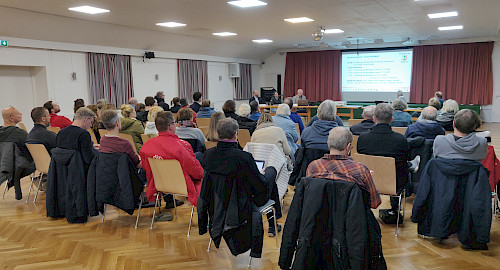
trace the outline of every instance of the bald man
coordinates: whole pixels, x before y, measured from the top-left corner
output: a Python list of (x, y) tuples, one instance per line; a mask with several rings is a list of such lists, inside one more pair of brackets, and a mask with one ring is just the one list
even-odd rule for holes
[(408, 138), (423, 137), (427, 139), (434, 139), (438, 135), (445, 135), (445, 131), (443, 127), (436, 121), (437, 115), (437, 109), (432, 106), (428, 106), (423, 109), (420, 117), (416, 123), (409, 125), (405, 133), (405, 137)]
[(22, 113), (13, 107), (10, 107), (2, 110), (2, 116), (4, 123), (4, 125), (0, 127), (0, 142), (15, 142), (21, 152), (21, 154), (29, 160), (32, 160), (31, 156), (25, 144), (26, 138), (27, 140), (28, 133), (15, 125), (22, 121)]

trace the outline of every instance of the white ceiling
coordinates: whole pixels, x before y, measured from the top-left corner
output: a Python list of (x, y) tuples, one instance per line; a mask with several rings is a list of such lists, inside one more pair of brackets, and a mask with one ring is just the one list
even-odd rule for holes
[[(327, 45), (337, 48), (348, 40), (352, 43), (381, 43), (383, 39), (397, 41), (409, 38), (422, 41), (479, 38), (495, 38), (499, 36), (500, 16), (500, 0), (297, 0), (264, 0), (268, 6), (248, 8), (240, 8), (227, 4), (225, 0), (110, 0), (103, 1), (90, 0), (0, 0), (0, 35), (32, 39), (139, 49), (190, 53), (253, 59), (262, 59), (278, 50), (302, 47), (318, 46), (320, 42), (313, 42), (311, 34), (319, 26), (326, 28), (340, 28), (346, 32), (339, 34), (327, 34), (323, 39), (323, 48)], [(69, 11), (68, 7), (89, 5), (112, 10), (109, 14), (90, 15)], [(458, 10), (459, 17), (429, 20), (426, 13)], [(295, 24), (287, 23), (282, 19), (303, 16), (314, 18), (314, 22)], [(163, 28), (154, 23), (172, 21), (188, 24), (185, 28)], [(463, 24), (465, 30), (441, 32), (436, 27)], [(214, 37), (212, 32), (232, 31), (239, 35), (232, 37)], [(260, 45), (252, 43), (251, 39), (268, 38), (274, 40), (273, 44)]]

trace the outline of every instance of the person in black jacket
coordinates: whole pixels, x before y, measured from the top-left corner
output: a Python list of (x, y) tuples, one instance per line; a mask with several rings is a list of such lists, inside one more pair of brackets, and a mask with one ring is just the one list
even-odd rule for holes
[[(200, 235), (207, 233), (207, 224), (210, 226), (210, 234), (217, 248), (223, 236), (233, 255), (238, 255), (251, 249), (250, 256), (259, 258), (261, 254), (263, 237), (262, 224), (262, 218), (257, 208), (267, 203), (270, 198), (275, 201), (275, 206), (277, 218), (281, 218), (281, 213), (277, 188), (275, 181), (277, 173), (273, 167), (267, 167), (261, 175), (251, 154), (238, 149), (237, 137), (238, 123), (233, 119), (227, 118), (219, 121), (217, 129), (219, 140), (217, 146), (206, 151), (203, 162), (205, 173), (199, 198), (197, 202)], [(274, 220), (270, 219), (269, 233), (274, 236)]]
[[(410, 151), (407, 139), (402, 135), (393, 131), (392, 130), (390, 124), (393, 119), (393, 109), (386, 103), (380, 103), (375, 107), (374, 120), (376, 124), (370, 131), (360, 135), (357, 144), (357, 152), (362, 154), (391, 157), (395, 158), (397, 185), (397, 192), (399, 193), (405, 186), (408, 180), (408, 160)], [(398, 201), (397, 197), (391, 197), (391, 204), (392, 210), (397, 211), (398, 207)]]
[(202, 93), (197, 91), (198, 92), (193, 93), (193, 102), (190, 107), (194, 112), (198, 113), (201, 107), (202, 97)]
[(25, 144), (27, 136), (27, 132), (20, 128), (16, 126), (18, 123), (22, 122), (22, 113), (13, 107), (10, 107), (2, 110), (2, 116), (4, 123), (4, 125), (0, 127), (0, 142), (14, 142), (19, 149), (20, 150), (20, 154), (28, 160), (32, 162), (32, 158)]
[(164, 111), (169, 111), (170, 109), (169, 105), (166, 103), (165, 102), (165, 95), (163, 91), (159, 91), (155, 94), (157, 95), (154, 97), (156, 101), (158, 106), (162, 107)]
[(43, 144), (47, 150), (51, 156), (51, 149), (56, 147), (56, 140), (57, 134), (51, 131), (47, 130), (46, 127), (50, 126), (50, 115), (47, 109), (43, 107), (35, 107), (31, 112), (31, 117), (35, 125), (28, 135), (27, 140), (26, 138), (26, 143), (31, 144)]
[(259, 103), (260, 104), (265, 104), (265, 100), (261, 97), (259, 97), (259, 92), (258, 90), (254, 90), (253, 92), (253, 96), (250, 98), (248, 103), (253, 102), (251, 101), (255, 101)]
[(373, 105), (369, 105), (371, 106), (366, 106), (363, 110), (362, 116), (363, 120), (362, 122), (351, 126), (350, 129), (353, 135), (359, 135), (366, 132), (370, 131), (370, 129), (376, 124), (373, 120), (374, 110), (375, 112), (375, 106)]
[(225, 117), (229, 117), (234, 119), (236, 120), (238, 119), (238, 115), (235, 113), (236, 109), (236, 104), (234, 100), (227, 100), (224, 104), (222, 108), (222, 109), (224, 113)]
[(238, 111), (238, 116), (236, 120), (237, 120), (240, 129), (245, 129), (249, 130), (250, 134), (251, 135), (252, 135), (256, 128), (257, 124), (257, 122), (247, 117), (249, 117), (251, 113), (251, 109), (249, 104), (244, 103), (239, 106)]
[(271, 98), (271, 105), (281, 104), (282, 102), (279, 96), (277, 91), (276, 90), (273, 94), (273, 96)]

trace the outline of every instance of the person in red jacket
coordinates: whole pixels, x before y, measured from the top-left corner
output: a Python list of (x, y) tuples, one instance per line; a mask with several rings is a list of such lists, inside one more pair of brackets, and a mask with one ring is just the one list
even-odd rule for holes
[[(175, 132), (176, 128), (173, 114), (170, 112), (160, 111), (155, 118), (155, 124), (159, 134), (157, 137), (149, 139), (140, 150), (140, 154), (144, 169), (146, 172), (148, 187), (146, 192), (148, 200), (154, 202), (156, 199), (155, 195), (157, 192), (148, 158), (163, 159), (174, 159), (178, 160), (182, 168), (187, 185), (188, 199), (191, 204), (195, 206), (200, 193), (204, 171), (199, 161), (197, 160), (190, 144), (183, 140), (179, 139)], [(173, 201), (170, 202), (166, 201), (168, 207), (168, 202), (173, 205)]]
[(72, 125), (72, 121), (70, 120), (66, 117), (56, 115), (60, 112), (60, 108), (58, 104), (52, 101), (48, 101), (42, 106), (45, 107), (50, 113), (50, 126), (53, 127), (58, 127), (62, 129)]

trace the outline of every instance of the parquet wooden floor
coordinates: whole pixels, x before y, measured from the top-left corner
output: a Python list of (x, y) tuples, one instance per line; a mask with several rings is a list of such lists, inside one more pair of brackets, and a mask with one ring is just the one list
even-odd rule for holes
[[(91, 218), (87, 224), (69, 224), (63, 219), (53, 220), (45, 216), (45, 193), (40, 193), (37, 203), (14, 200), (14, 190), (9, 190), (4, 200), (0, 199), (0, 268), (25, 270), (52, 269), (165, 269), (173, 270), (204, 269), (246, 269), (248, 264), (248, 253), (233, 258), (224, 243), (218, 250), (213, 247), (207, 254), (208, 235), (198, 236), (196, 213), (190, 238), (186, 237), (191, 207), (186, 205), (178, 208), (179, 218), (169, 222), (155, 222), (154, 229), (149, 231), (152, 209), (143, 209), (138, 230), (134, 229), (136, 215), (130, 216), (109, 206), (105, 220), (102, 225), (100, 217)], [(383, 236), (383, 251), (390, 269), (500, 269), (500, 218), (494, 216), (491, 231), (491, 241), (488, 251), (464, 251), (455, 235), (441, 243), (417, 237), (417, 226), (409, 221), (413, 198), (409, 198), (407, 203), (405, 223), (401, 229), (399, 238), (394, 237), (395, 226), (381, 224)], [(270, 238), (265, 235), (262, 259), (253, 259), (252, 269), (280, 269), (277, 265), (279, 255), (274, 238)], [(493, 143), (497, 150), (500, 149), (500, 124), (487, 124), (483, 127), (492, 131)], [(294, 192), (290, 192), (286, 197), (284, 211), (286, 215)], [(26, 177), (23, 181), (24, 197), (27, 193), (29, 181)], [(384, 196), (381, 208), (389, 208), (388, 197)], [(284, 224), (285, 217), (279, 221)], [(5, 187), (1, 185), (0, 192)], [(377, 217), (378, 210), (374, 210)]]

